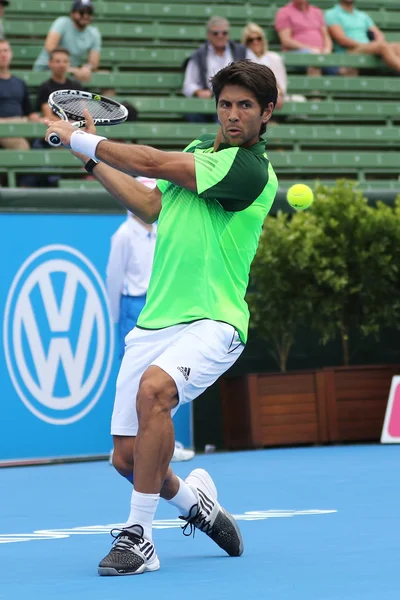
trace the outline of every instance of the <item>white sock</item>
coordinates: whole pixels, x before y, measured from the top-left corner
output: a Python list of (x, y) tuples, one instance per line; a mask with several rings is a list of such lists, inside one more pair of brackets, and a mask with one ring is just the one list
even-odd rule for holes
[[(144, 537), (152, 542), (152, 525), (154, 517), (158, 504), (160, 496), (159, 494), (146, 494), (138, 492), (134, 489), (133, 489), (131, 497), (131, 507), (129, 517), (124, 527), (126, 529), (130, 529), (134, 525), (139, 525), (143, 527), (144, 533)], [(132, 531), (137, 532), (137, 529), (133, 528)]]
[(181, 516), (186, 517), (188, 516), (191, 508), (199, 502), (195, 494), (188, 484), (178, 477), (180, 485), (179, 489), (176, 495), (170, 500), (168, 502), (177, 508), (180, 512)]

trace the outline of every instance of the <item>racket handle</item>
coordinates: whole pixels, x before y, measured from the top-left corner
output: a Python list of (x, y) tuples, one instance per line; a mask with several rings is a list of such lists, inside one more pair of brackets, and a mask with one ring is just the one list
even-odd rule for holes
[(58, 147), (61, 146), (61, 141), (58, 135), (54, 133), (51, 133), (48, 139), (48, 143), (52, 146), (54, 147)]

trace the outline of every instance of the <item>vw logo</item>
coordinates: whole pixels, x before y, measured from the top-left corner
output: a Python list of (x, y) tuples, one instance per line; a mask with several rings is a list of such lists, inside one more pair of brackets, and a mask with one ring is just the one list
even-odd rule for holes
[(21, 266), (12, 283), (6, 303), (3, 335), (7, 367), (14, 387), (19, 397), (28, 409), (39, 419), (55, 425), (66, 425), (77, 421), (86, 415), (98, 401), (107, 382), (111, 367), (114, 346), (113, 329), (108, 310), (106, 291), (101, 278), (93, 265), (82, 253), (67, 245), (50, 245), (41, 248), (32, 254)]

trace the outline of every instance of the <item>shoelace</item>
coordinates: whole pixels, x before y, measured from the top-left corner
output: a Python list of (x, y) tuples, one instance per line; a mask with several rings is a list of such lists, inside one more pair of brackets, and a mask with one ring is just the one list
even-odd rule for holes
[[(200, 516), (202, 511), (198, 505), (196, 514), (194, 516), (187, 520), (186, 524), (182, 528), (183, 534), (186, 536), (190, 536), (193, 534), (194, 538), (196, 528), (199, 529), (209, 535), (212, 533), (213, 527), (207, 520), (207, 515)], [(181, 519), (186, 520), (184, 517), (178, 517)], [(187, 530), (188, 528), (190, 528), (188, 533)]]
[[(144, 538), (127, 530), (113, 529), (110, 533), (114, 539), (113, 543), (114, 547), (114, 550), (128, 550), (132, 551), (135, 547), (143, 543), (144, 543)], [(115, 532), (120, 532), (117, 534), (113, 533)]]

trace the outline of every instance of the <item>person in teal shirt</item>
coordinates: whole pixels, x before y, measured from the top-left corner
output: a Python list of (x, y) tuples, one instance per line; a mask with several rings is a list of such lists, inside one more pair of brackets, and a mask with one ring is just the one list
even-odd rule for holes
[(355, 8), (355, 0), (341, 0), (341, 2), (325, 12), (325, 19), (330, 34), (334, 42), (334, 48), (336, 52), (346, 52), (375, 55), (380, 56), (385, 63), (391, 68), (400, 73), (400, 43), (388, 43), (383, 33), (375, 24), (371, 17), (366, 13)]
[(48, 69), (49, 54), (55, 49), (62, 47), (69, 51), (71, 65), (70, 72), (77, 80), (87, 83), (90, 79), (92, 72), (97, 70), (100, 61), (101, 41), (101, 35), (98, 29), (91, 24), (94, 11), (93, 6), (90, 0), (75, 0), (72, 6), (70, 15), (57, 18), (51, 26), (45, 41), (44, 47), (34, 64), (33, 71), (43, 71)]

